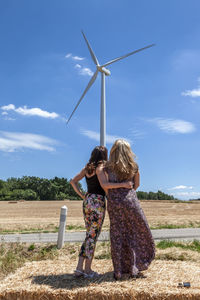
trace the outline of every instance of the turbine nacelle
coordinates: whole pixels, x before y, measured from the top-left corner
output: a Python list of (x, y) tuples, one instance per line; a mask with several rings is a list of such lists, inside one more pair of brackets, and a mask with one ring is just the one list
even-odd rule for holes
[(111, 72), (109, 70), (102, 66), (97, 66), (98, 71), (100, 71), (100, 72), (105, 74), (107, 76), (111, 75)]
[(96, 67), (96, 70), (85, 89), (81, 97), (77, 103), (71, 114), (68, 119), (67, 122), (68, 123), (85, 95), (88, 91), (95, 81), (100, 71), (102, 73), (101, 80), (101, 107), (100, 128), (100, 144), (101, 146), (105, 146), (105, 137), (106, 133), (105, 126), (105, 77), (104, 75), (108, 76), (112, 74), (111, 73), (106, 67), (129, 56), (137, 53), (153, 46), (155, 45), (153, 44), (149, 45), (145, 47), (138, 49), (127, 54), (116, 58), (102, 65), (99, 64), (98, 60), (93, 51), (84, 33), (82, 32), (84, 38), (86, 43), (92, 59)]

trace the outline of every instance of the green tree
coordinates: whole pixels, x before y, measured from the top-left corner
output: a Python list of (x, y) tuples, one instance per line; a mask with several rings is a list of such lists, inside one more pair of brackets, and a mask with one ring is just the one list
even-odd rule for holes
[(36, 192), (30, 189), (28, 189), (24, 191), (23, 198), (25, 200), (38, 200), (38, 196)]
[(7, 179), (7, 183), (8, 189), (12, 191), (16, 189), (20, 189), (20, 180), (17, 178), (12, 177)]
[(0, 180), (0, 190), (4, 188), (5, 186), (5, 182), (2, 180)]
[(0, 200), (4, 201), (12, 199), (11, 198), (11, 196), (12, 192), (5, 188), (4, 188), (0, 190)]
[(24, 190), (20, 189), (14, 189), (11, 193), (11, 199), (15, 200), (19, 200), (24, 199)]
[(147, 200), (148, 198), (148, 193), (146, 192), (141, 191), (137, 191), (137, 197), (142, 200)]

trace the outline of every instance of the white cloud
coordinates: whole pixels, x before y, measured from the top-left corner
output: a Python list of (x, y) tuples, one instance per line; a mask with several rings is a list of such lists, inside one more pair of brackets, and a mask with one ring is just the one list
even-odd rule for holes
[(59, 115), (57, 113), (53, 112), (51, 113), (47, 111), (42, 110), (39, 108), (32, 108), (30, 109), (25, 106), (24, 107), (20, 107), (14, 110), (18, 113), (24, 115), (35, 116), (39, 116), (45, 118), (49, 118), (54, 119), (58, 117)]
[(183, 91), (181, 95), (186, 96), (190, 96), (194, 98), (196, 97), (200, 97), (200, 78), (198, 78), (198, 81), (199, 85), (196, 89), (188, 90), (185, 91), (184, 93)]
[(73, 55), (70, 53), (69, 53), (65, 56), (65, 58), (69, 58)]
[[(81, 133), (86, 136), (89, 137), (89, 138), (99, 142), (100, 140), (100, 133), (94, 131), (88, 130), (81, 130)], [(110, 144), (114, 143), (117, 139), (123, 139), (130, 143), (131, 145), (132, 141), (126, 138), (117, 136), (109, 135), (107, 133), (106, 138), (106, 143)]]
[(155, 119), (150, 119), (149, 121), (154, 123), (162, 130), (169, 133), (179, 133), (183, 134), (190, 133), (194, 132), (196, 129), (193, 123), (186, 121), (178, 119), (169, 119), (157, 118), (153, 118)]
[(85, 58), (77, 56), (72, 56), (73, 61), (74, 60), (81, 61), (85, 59)]
[(178, 185), (180, 186), (176, 186), (170, 189), (171, 190), (175, 190), (188, 189), (193, 189), (193, 186), (192, 186)]
[[(87, 67), (83, 67), (79, 64), (77, 63), (74, 67), (79, 70), (79, 74), (85, 76), (92, 76), (94, 74), (92, 70), (91, 69)], [(71, 55), (73, 54), (69, 53), (64, 57), (69, 58), (75, 61), (81, 61), (85, 59), (85, 58), (77, 56), (73, 56)]]
[(11, 110), (22, 115), (31, 116), (37, 116), (45, 118), (55, 119), (56, 118), (60, 116), (57, 113), (53, 112), (51, 113), (47, 111), (45, 111), (39, 108), (27, 108), (27, 106), (16, 108), (15, 105), (11, 104), (8, 104), (10, 105), (0, 107), (3, 111), (9, 111)]
[(173, 194), (175, 197), (185, 199), (191, 199), (200, 198), (200, 192), (196, 192), (192, 191), (194, 192), (180, 192)]
[(86, 75), (91, 76), (94, 74), (91, 70), (92, 69), (86, 68), (82, 68), (79, 73), (82, 75)]
[(80, 64), (76, 64), (75, 67), (76, 69), (80, 69), (81, 67), (81, 65)]
[(1, 109), (5, 111), (14, 110), (15, 110), (15, 105), (11, 104), (10, 104), (6, 106), (2, 106)]
[(4, 110), (1, 114), (5, 116), (6, 115), (7, 115), (9, 114), (5, 111)]
[(84, 57), (74, 56), (73, 57), (72, 53), (67, 53), (69, 54), (65, 55), (65, 58), (71, 58), (73, 60), (77, 61), (81, 61), (85, 59)]
[(12, 132), (0, 131), (0, 151), (7, 152), (13, 152), (23, 150), (26, 148), (30, 149), (39, 150), (44, 150), (52, 152), (56, 149), (52, 146), (58, 143), (54, 140), (45, 136), (30, 133)]
[(144, 138), (145, 134), (145, 133), (139, 130), (134, 129), (136, 130), (132, 130), (131, 134), (133, 135), (134, 139), (139, 139)]
[(4, 116), (4, 120), (9, 121), (15, 121), (16, 119), (6, 116)]
[(88, 130), (81, 130), (81, 133), (86, 136), (90, 138), (91, 139), (98, 141), (100, 140), (100, 134), (96, 132)]
[(188, 90), (185, 91), (187, 92), (183, 92), (182, 95), (184, 96), (199, 97), (200, 97), (200, 86), (198, 89)]

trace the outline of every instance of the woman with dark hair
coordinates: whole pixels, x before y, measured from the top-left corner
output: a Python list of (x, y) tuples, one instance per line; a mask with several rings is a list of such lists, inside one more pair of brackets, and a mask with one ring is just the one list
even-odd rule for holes
[[(76, 175), (70, 182), (72, 186), (76, 192), (83, 200), (83, 212), (86, 230), (86, 237), (81, 247), (77, 267), (74, 273), (76, 277), (84, 276), (85, 277), (93, 278), (94, 276), (98, 276), (98, 273), (92, 271), (91, 266), (95, 248), (97, 240), (101, 230), (105, 215), (105, 192), (101, 186), (99, 181), (99, 177), (101, 173), (102, 167), (104, 167), (107, 160), (107, 151), (106, 147), (102, 146), (96, 146), (92, 152), (89, 161), (79, 174)], [(107, 182), (108, 183), (104, 183), (104, 188), (108, 189), (113, 188), (132, 188), (132, 182), (111, 183)], [(84, 176), (87, 184), (87, 193), (83, 194), (79, 187), (78, 183)], [(85, 261), (85, 270), (83, 267)]]
[(114, 278), (117, 280), (121, 278), (123, 274), (127, 273), (134, 278), (142, 276), (141, 271), (146, 270), (155, 256), (155, 247), (153, 238), (147, 221), (137, 197), (136, 190), (139, 186), (140, 177), (139, 173), (138, 166), (134, 159), (135, 156), (131, 149), (129, 143), (119, 138), (113, 145), (110, 152), (110, 156), (105, 168), (101, 167), (100, 181), (103, 188), (106, 189), (107, 182), (114, 183), (112, 182), (133, 181), (133, 189), (119, 188), (108, 189), (107, 200), (108, 210), (110, 221), (111, 254), (114, 270)]

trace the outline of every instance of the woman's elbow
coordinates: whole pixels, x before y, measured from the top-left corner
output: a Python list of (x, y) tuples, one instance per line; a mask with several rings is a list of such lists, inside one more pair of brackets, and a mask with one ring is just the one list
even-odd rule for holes
[(107, 184), (102, 182), (100, 182), (101, 187), (104, 189), (106, 189), (107, 188)]
[(137, 190), (137, 188), (141, 185), (138, 183), (134, 185), (134, 189)]

